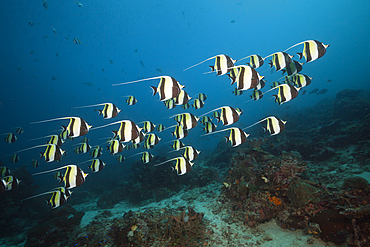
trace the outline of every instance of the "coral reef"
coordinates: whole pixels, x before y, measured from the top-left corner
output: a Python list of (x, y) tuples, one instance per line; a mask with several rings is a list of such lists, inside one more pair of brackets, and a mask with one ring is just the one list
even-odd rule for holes
[(203, 214), (197, 213), (191, 206), (188, 209), (180, 208), (178, 210), (163, 208), (155, 211), (151, 210), (146, 210), (142, 212), (137, 212), (129, 211), (121, 217), (110, 220), (104, 216), (109, 215), (109, 211), (105, 211), (94, 219), (73, 241), (69, 242), (75, 246), (114, 246), (118, 247), (131, 246), (185, 246), (205, 246), (204, 244), (210, 234), (207, 230)]

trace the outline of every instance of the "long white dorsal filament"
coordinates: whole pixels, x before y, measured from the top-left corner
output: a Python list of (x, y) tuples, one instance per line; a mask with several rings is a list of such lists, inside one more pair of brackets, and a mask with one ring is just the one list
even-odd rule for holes
[(249, 55), (249, 56), (236, 60), (239, 62), (252, 56), (253, 55)]
[(164, 77), (166, 76), (157, 76), (159, 77), (154, 77), (142, 79), (128, 82), (120, 83), (111, 85), (114, 86), (122, 85), (129, 84), (130, 84), (139, 82), (144, 81), (156, 79), (159, 79)]
[(110, 104), (112, 103), (101, 103), (101, 104), (88, 105), (86, 106), (74, 107), (71, 109), (85, 108), (97, 106)]
[(28, 141), (32, 141), (41, 139), (54, 136), (59, 136), (57, 135), (49, 135), (45, 136), (32, 139), (26, 140)]
[(284, 52), (285, 52), (290, 49), (294, 47), (304, 43), (305, 42), (306, 42), (308, 41), (305, 41), (301, 42), (300, 42), (290, 47), (283, 51)]
[(243, 130), (247, 129), (256, 125), (259, 123), (260, 123), (268, 119), (269, 118), (271, 118), (269, 117), (267, 118), (265, 118), (253, 124), (242, 129)]
[(39, 145), (24, 149), (14, 152), (17, 153), (29, 150), (36, 148), (41, 147), (52, 145), (56, 145), (54, 144), (42, 144), (44, 145)]
[(95, 127), (92, 129), (90, 130), (94, 130), (110, 126), (115, 124), (120, 123), (127, 121), (131, 121), (129, 120), (122, 120), (118, 121), (111, 123), (101, 126)]
[(68, 165), (66, 166), (65, 166), (54, 169), (46, 171), (33, 174), (31, 175), (33, 176), (43, 174), (52, 172), (66, 168), (73, 166), (75, 165)]
[(218, 108), (217, 108), (203, 114), (198, 116), (199, 117), (201, 117), (210, 113), (216, 111), (225, 107), (227, 106), (223, 106)]
[(46, 192), (33, 196), (20, 200), (21, 201), (23, 201), (31, 199), (44, 195), (49, 194), (54, 192), (56, 191), (48, 191), (50, 192)]
[(147, 151), (143, 151), (145, 152), (140, 152), (135, 154), (128, 157), (125, 158), (127, 159), (141, 154), (147, 153)]
[(215, 56), (214, 56), (200, 62), (185, 69), (182, 71), (185, 71), (189, 69), (199, 65), (203, 63), (216, 57), (219, 56), (219, 55)]
[(178, 158), (174, 158), (163, 162), (155, 165), (153, 166), (159, 166), (174, 160), (177, 160), (183, 157), (176, 157)]
[(217, 131), (211, 132), (200, 136), (205, 136), (218, 133), (226, 131), (237, 127), (232, 127), (230, 128), (229, 128)]
[(41, 123), (49, 122), (59, 120), (68, 119), (75, 118), (79, 118), (77, 117), (60, 117), (62, 118), (57, 118), (53, 119), (45, 120), (35, 122), (31, 122), (30, 124), (34, 124)]

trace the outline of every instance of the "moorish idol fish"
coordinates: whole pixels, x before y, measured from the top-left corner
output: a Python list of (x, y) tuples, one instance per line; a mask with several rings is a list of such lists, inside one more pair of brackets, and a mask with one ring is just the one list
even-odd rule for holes
[(174, 131), (175, 132), (171, 132), (172, 135), (176, 137), (176, 139), (180, 140), (181, 139), (182, 139), (188, 135), (188, 130), (183, 128), (181, 125), (177, 125)]
[(140, 143), (134, 143), (136, 144), (132, 144), (131, 147), (133, 149), (138, 149), (140, 147)]
[(80, 148), (80, 153), (86, 153), (90, 151), (91, 149), (91, 144), (90, 146), (87, 142), (83, 142), (83, 144), (82, 142), (80, 146), (79, 150)]
[(16, 153), (17, 153), (40, 147), (45, 147), (46, 145), (46, 149), (44, 153), (40, 152), (40, 158), (44, 157), (46, 162), (49, 162), (56, 161), (60, 160), (65, 152), (66, 151), (61, 150), (60, 147), (55, 144), (45, 144), (43, 145), (39, 145), (25, 149), (17, 151)]
[(169, 99), (164, 101), (164, 105), (165, 105), (167, 109), (172, 109), (176, 107), (175, 100), (176, 99)]
[(54, 209), (65, 204), (67, 200), (72, 193), (72, 192), (68, 190), (63, 187), (59, 187), (47, 192), (46, 192), (30, 197), (20, 200), (23, 201), (31, 199), (44, 195), (48, 194), (52, 194), (52, 196), (50, 200), (45, 200), (47, 201), (47, 205), (51, 205), (52, 209)]
[(116, 159), (119, 163), (122, 163), (125, 159), (123, 155), (118, 155)]
[(256, 100), (258, 100), (262, 98), (263, 97), (263, 93), (260, 91), (255, 89), (255, 91), (254, 89), (252, 95), (250, 95), (251, 99)]
[(140, 159), (142, 160), (143, 164), (147, 164), (148, 163), (153, 159), (154, 155), (150, 154), (152, 153), (146, 152), (142, 152), (142, 157)]
[(188, 160), (183, 157), (177, 157), (155, 165), (153, 166), (158, 166), (166, 163), (172, 161), (176, 160), (176, 162), (175, 166), (172, 167), (172, 170), (176, 170), (177, 174), (179, 175), (183, 175), (186, 173), (191, 171), (193, 164)]
[(178, 96), (174, 98), (174, 103), (177, 105), (183, 105), (188, 103), (191, 98), (187, 93), (185, 90), (181, 90)]
[(203, 124), (207, 123), (205, 122), (210, 122), (213, 120), (211, 118), (207, 116), (203, 116), (202, 118), (201, 116), (200, 122)]
[(230, 141), (231, 143), (231, 147), (235, 147), (240, 145), (246, 142), (247, 138), (250, 135), (248, 134), (247, 134), (241, 129), (237, 127), (231, 127), (233, 128), (229, 128), (213, 132), (205, 135), (213, 134), (225, 131), (230, 130), (230, 134), (229, 137), (225, 136), (226, 140), (226, 142)]
[(207, 100), (207, 95), (204, 94), (204, 93), (200, 93), (197, 95), (197, 99), (201, 100), (201, 101), (205, 102), (206, 98)]
[(99, 146), (95, 146), (91, 153), (89, 154), (93, 157), (91, 158), (97, 158), (101, 156), (102, 154), (102, 148)]
[(289, 64), (291, 63), (292, 59), (293, 56), (290, 55), (284, 52), (276, 52), (264, 58), (265, 59), (268, 57), (272, 56), (272, 60), (269, 61), (270, 68), (274, 66), (277, 72), (283, 69)]
[(257, 68), (261, 67), (264, 63), (264, 58), (263, 58), (260, 56), (256, 54), (252, 55), (251, 55), (238, 60), (238, 62), (239, 62), (245, 59), (250, 58), (250, 60), (247, 64), (253, 68)]
[(218, 125), (213, 124), (215, 123), (209, 122), (205, 122), (203, 130), (207, 133), (210, 133), (215, 131), (217, 126)]
[(9, 176), (11, 173), (10, 169), (7, 167), (6, 167), (2, 166), (4, 167), (0, 167), (0, 177)]
[(142, 155), (140, 158), (141, 161), (142, 159), (143, 164), (146, 164), (150, 162), (154, 156), (155, 155), (153, 155), (150, 153), (146, 151), (142, 152), (132, 155), (126, 158), (130, 158), (135, 156), (143, 154)]
[(300, 72), (303, 68), (303, 63), (297, 62), (299, 61), (291, 60), (293, 61), (288, 64), (287, 65), (282, 71), (283, 71), (283, 76), (285, 72), (286, 72), (288, 76), (294, 75)]
[(276, 87), (269, 90), (269, 91), (273, 89), (278, 89), (278, 93), (276, 95), (272, 95), (275, 97), (275, 102), (276, 102), (280, 105), (293, 99), (297, 97), (299, 93), (300, 92), (298, 92), (300, 88), (297, 88), (291, 85), (287, 84), (283, 84)]
[(173, 144), (171, 146), (175, 151), (179, 151), (180, 149), (184, 147), (184, 144), (179, 140), (174, 140)]
[(19, 160), (19, 156), (17, 154), (13, 154), (11, 158), (10, 159), (11, 163), (17, 163)]
[(17, 139), (17, 137), (12, 133), (6, 133), (2, 135), (7, 135), (4, 139), (5, 142), (8, 143), (14, 143)]
[(102, 104), (97, 104), (85, 106), (77, 107), (72, 108), (72, 109), (81, 108), (85, 108), (97, 106), (104, 105), (104, 107), (102, 110), (96, 109), (97, 112), (98, 110), (99, 116), (102, 115), (104, 119), (108, 119), (116, 117), (121, 111), (122, 110), (118, 109), (116, 105), (112, 103), (100, 103)]
[(9, 183), (7, 182), (2, 178), (0, 178), (0, 194), (5, 191), (7, 186)]
[(236, 87), (232, 92), (235, 96), (238, 96), (243, 94), (243, 91), (242, 90), (238, 90)]
[(151, 122), (149, 121), (144, 121), (143, 130), (145, 133), (153, 132), (154, 131), (156, 126)]
[(114, 86), (128, 84), (135, 83), (148, 80), (156, 79), (160, 79), (160, 81), (157, 87), (151, 86), (153, 90), (153, 94), (154, 96), (157, 92), (158, 93), (160, 97), (160, 101), (163, 101), (177, 97), (185, 86), (179, 84), (177, 80), (170, 76), (157, 76), (159, 77), (154, 77), (128, 82), (116, 84), (111, 85)]
[(301, 42), (294, 45), (285, 50), (286, 51), (298, 45), (303, 44), (304, 44), (303, 52), (301, 53), (296, 53), (299, 55), (299, 59), (300, 59), (304, 56), (306, 59), (306, 63), (310, 62), (322, 57), (326, 53), (326, 49), (331, 45), (325, 45), (322, 43), (316, 40), (306, 40), (308, 41)]
[(192, 105), (193, 108), (195, 109), (199, 109), (203, 107), (204, 106), (204, 102), (199, 99), (195, 99)]
[(158, 144), (161, 139), (162, 138), (160, 138), (155, 134), (149, 134), (146, 136), (146, 140), (145, 143), (150, 146), (153, 147)]
[(16, 134), (20, 134), (24, 133), (24, 131), (22, 127), (14, 127), (16, 128), (15, 132)]
[[(237, 66), (238, 68), (238, 73), (236, 78), (235, 81), (237, 84), (237, 89), (240, 90), (246, 90), (257, 87), (258, 84), (260, 80), (264, 78), (263, 76), (260, 76), (258, 72), (253, 68), (249, 66), (243, 65)], [(233, 81), (231, 85), (234, 83)]]
[(62, 182), (63, 180), (65, 184), (64, 188), (69, 189), (77, 187), (83, 184), (88, 174), (84, 173), (77, 165), (70, 164), (65, 166), (50, 170), (32, 174), (33, 176), (52, 172), (66, 168), (67, 169), (63, 177), (60, 177)]
[(313, 78), (303, 74), (296, 74), (292, 76), (287, 79), (293, 83), (293, 84), (299, 88), (301, 88), (310, 85)]
[(12, 190), (13, 189), (17, 187), (21, 181), (14, 177), (13, 175), (11, 175), (7, 176), (3, 177), (3, 178), (7, 184), (5, 190), (6, 191)]
[(158, 124), (156, 128), (158, 132), (161, 132), (165, 130), (165, 126), (162, 124)]
[(119, 123), (120, 123), (120, 128), (116, 131), (112, 131), (114, 135), (113, 138), (114, 140), (117, 136), (117, 139), (121, 142), (128, 142), (132, 140), (134, 140), (138, 137), (140, 132), (142, 129), (137, 126), (133, 121), (129, 120), (122, 120), (120, 121), (115, 122), (105, 125), (94, 128), (95, 129), (93, 130), (102, 128)]
[(267, 123), (266, 127), (262, 127), (266, 130), (272, 135), (274, 135), (278, 134), (285, 129), (285, 125), (287, 121), (284, 121), (274, 116), (270, 116), (270, 117), (265, 118), (245, 128), (243, 128), (243, 130), (251, 127), (266, 120), (267, 122)]
[(182, 114), (177, 114), (169, 118), (175, 117), (175, 121), (176, 121), (182, 126), (184, 130), (188, 130), (193, 128), (197, 126), (199, 118), (190, 113), (180, 113)]
[(49, 135), (41, 137), (28, 140), (29, 141), (37, 140), (45, 138), (50, 137), (50, 140), (47, 142), (45, 143), (50, 144), (55, 144), (59, 146), (60, 148), (64, 142), (64, 140), (62, 139), (60, 135)]
[(74, 153), (76, 154), (80, 154), (81, 152), (80, 147), (75, 147)]
[(185, 149), (184, 154), (183, 152), (182, 156), (189, 161), (193, 161), (193, 160), (197, 159), (198, 155), (199, 155), (200, 151), (196, 150), (194, 147), (190, 146), (187, 146), (180, 149)]
[(51, 144), (55, 144), (60, 147), (61, 147), (64, 142), (60, 136), (58, 135), (50, 135), (50, 140), (46, 143)]
[(190, 105), (191, 104), (187, 103), (183, 105), (182, 104), (181, 108), (186, 110), (187, 109), (191, 108), (190, 107)]
[(68, 130), (68, 137), (71, 138), (75, 137), (82, 136), (88, 133), (90, 128), (92, 128), (92, 126), (88, 125), (82, 118), (76, 117), (60, 117), (62, 118), (58, 118), (40, 121), (36, 122), (32, 122), (31, 124), (41, 123), (59, 120), (67, 119), (71, 120), (70, 121), (67, 127), (62, 125), (62, 127), (64, 130)]
[(88, 161), (92, 161), (91, 165), (87, 166), (91, 169), (91, 171), (95, 173), (100, 171), (105, 167), (106, 163), (105, 163), (99, 159), (93, 159)]
[[(212, 116), (215, 118), (220, 122), (220, 120), (222, 121), (224, 126), (227, 126), (232, 124), (238, 121), (240, 116), (242, 113), (242, 111), (238, 111), (232, 107), (228, 106), (224, 106), (215, 109), (209, 112), (216, 111), (220, 109), (221, 109), (221, 114), (218, 115), (220, 116)], [(208, 112), (204, 114), (203, 115), (210, 113)]]
[(111, 155), (114, 155), (123, 151), (125, 146), (125, 145), (118, 140), (113, 140), (110, 142), (110, 146), (107, 146), (107, 150), (109, 150)]
[(230, 71), (230, 67), (233, 67), (236, 60), (231, 59), (230, 57), (224, 54), (220, 54), (209, 58), (203, 61), (185, 69), (183, 71), (187, 70), (205, 62), (214, 58), (215, 58), (215, 65), (213, 66), (208, 66), (211, 68), (212, 72), (216, 72), (218, 76), (219, 75), (223, 75)]
[(33, 159), (31, 164), (33, 168), (37, 168), (39, 166), (39, 162), (37, 160)]
[(127, 105), (132, 106), (130, 105), (135, 105), (138, 101), (137, 100), (134, 96), (125, 96), (123, 97), (128, 97), (126, 100)]
[(58, 190), (56, 191), (52, 191), (52, 196), (48, 202), (47, 200), (47, 205), (50, 205), (52, 209), (54, 209), (61, 206), (65, 204), (68, 198), (64, 193)]

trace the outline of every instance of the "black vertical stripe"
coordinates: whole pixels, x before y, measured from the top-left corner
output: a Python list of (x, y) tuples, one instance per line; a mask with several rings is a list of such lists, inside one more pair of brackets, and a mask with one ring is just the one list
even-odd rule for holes
[(306, 62), (310, 62), (312, 60), (312, 56), (310, 48), (310, 42), (304, 42), (306, 57)]
[(74, 136), (75, 134), (73, 130), (74, 130), (75, 122), (75, 118), (71, 118), (70, 121), (68, 132), (69, 132), (68, 136)]

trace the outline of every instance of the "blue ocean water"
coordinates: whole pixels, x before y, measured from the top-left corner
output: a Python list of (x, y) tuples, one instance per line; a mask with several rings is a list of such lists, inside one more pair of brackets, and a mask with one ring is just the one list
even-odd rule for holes
[[(333, 97), (343, 89), (369, 89), (367, 60), (370, 56), (370, 49), (368, 45), (370, 18), (368, 14), (370, 7), (369, 1), (262, 1), (109, 1), (81, 2), (81, 8), (76, 1), (48, 1), (47, 9), (40, 1), (4, 1), (0, 2), (1, 20), (0, 78), (1, 88), (0, 95), (1, 133), (14, 132), (14, 127), (23, 127), (24, 131), (13, 144), (1, 143), (0, 158), (11, 170), (26, 164), (32, 174), (31, 159), (38, 159), (42, 148), (19, 153), (20, 161), (14, 165), (9, 162), (10, 155), (19, 150), (42, 144), (47, 140), (28, 141), (32, 139), (60, 132), (60, 125), (67, 125), (69, 120), (63, 120), (37, 124), (31, 122), (61, 117), (74, 116), (80, 117), (94, 127), (125, 119), (140, 122), (148, 120), (170, 126), (176, 123), (168, 117), (188, 111), (197, 116), (221, 106), (239, 107), (244, 111), (239, 120), (234, 126), (246, 127), (268, 116), (313, 105), (326, 97)], [(309, 92), (316, 88), (329, 90), (325, 95), (306, 94), (280, 106), (274, 102), (271, 91), (259, 101), (250, 101), (251, 89), (240, 96), (234, 96), (231, 92), (234, 88), (227, 77), (209, 73), (209, 65), (214, 65), (213, 59), (188, 70), (184, 69), (215, 55), (226, 54), (237, 60), (252, 54), (266, 56), (285, 49), (299, 42), (313, 39), (330, 45), (324, 57), (303, 65), (303, 73), (313, 77), (312, 84), (305, 89)], [(203, 108), (183, 110), (180, 106), (167, 110), (157, 95), (153, 96), (150, 86), (158, 86), (159, 79), (127, 85), (111, 86), (114, 84), (163, 75), (172, 76), (182, 84), (189, 95), (195, 98), (198, 93), (205, 93), (208, 97)], [(201, 150), (212, 151), (224, 135), (220, 134), (204, 137), (202, 129), (197, 127), (182, 141)], [(47, 170), (71, 163), (80, 163), (91, 157), (87, 155), (74, 155), (73, 148), (83, 139), (79, 137), (63, 146), (67, 153), (60, 163), (46, 163), (42, 160), (38, 171)], [(94, 111), (103, 107), (76, 109), (71, 108), (107, 102), (115, 103), (122, 111), (114, 120), (105, 120)], [(103, 158), (110, 170), (99, 178), (95, 173), (94, 182), (114, 176), (125, 179), (125, 169), (117, 165), (116, 158), (104, 150)], [(92, 129), (86, 136), (92, 146), (97, 145), (105, 146), (105, 140), (112, 136), (111, 131), (119, 128), (115, 125), (97, 130)], [(274, 71), (266, 62), (257, 70), (267, 81), (264, 91), (270, 88), (272, 81), (282, 80), (282, 73)], [(169, 144), (161, 144), (173, 140), (170, 130), (158, 134), (163, 140), (151, 151), (155, 155), (163, 155), (170, 151)], [(41, 177), (35, 181), (40, 185), (39, 192), (51, 189), (56, 181), (48, 177)], [(125, 101), (127, 95), (134, 95), (139, 102), (133, 106), (128, 106)], [(287, 51), (292, 55), (303, 50), (301, 45)], [(125, 151), (122, 155), (129, 156), (144, 149)], [(80, 40), (80, 44), (73, 43), (74, 38)], [(126, 167), (133, 159), (121, 165)]]

